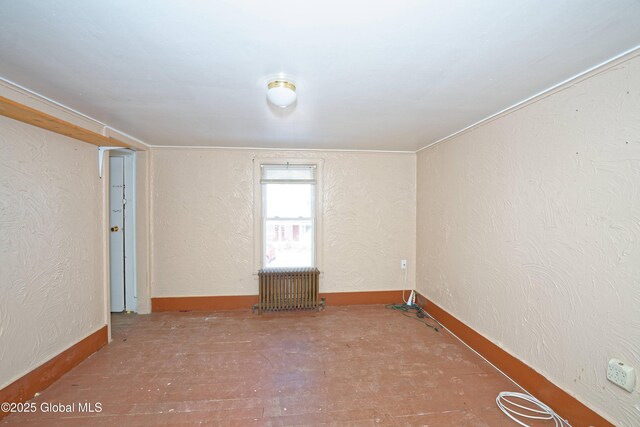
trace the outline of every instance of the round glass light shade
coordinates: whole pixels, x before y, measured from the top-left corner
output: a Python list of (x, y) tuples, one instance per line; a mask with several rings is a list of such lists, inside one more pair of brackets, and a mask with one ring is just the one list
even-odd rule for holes
[(283, 108), (289, 107), (291, 105), (295, 102), (297, 98), (295, 85), (290, 82), (282, 80), (277, 80), (269, 83), (268, 85), (267, 98), (270, 103), (278, 107)]

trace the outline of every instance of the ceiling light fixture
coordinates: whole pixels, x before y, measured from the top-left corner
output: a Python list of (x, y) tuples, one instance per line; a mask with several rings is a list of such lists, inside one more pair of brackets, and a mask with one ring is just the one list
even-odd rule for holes
[(287, 80), (277, 79), (269, 82), (267, 86), (268, 89), (267, 94), (267, 98), (270, 103), (281, 108), (286, 108), (294, 104), (297, 98), (295, 84)]

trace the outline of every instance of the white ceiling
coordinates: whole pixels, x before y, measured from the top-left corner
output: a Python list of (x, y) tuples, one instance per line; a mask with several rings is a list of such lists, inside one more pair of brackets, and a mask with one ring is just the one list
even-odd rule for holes
[[(19, 84), (154, 145), (179, 145), (406, 150), (416, 150), (640, 44), (640, 2), (636, 0), (580, 0), (348, 1), (288, 1), (62, 0), (0, 0), (0, 76)], [(266, 104), (264, 77), (282, 72), (293, 76), (298, 86), (298, 102), (293, 110), (279, 111)]]

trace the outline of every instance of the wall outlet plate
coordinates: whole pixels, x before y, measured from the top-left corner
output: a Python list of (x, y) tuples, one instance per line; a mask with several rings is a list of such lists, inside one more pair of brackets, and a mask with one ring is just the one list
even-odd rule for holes
[(630, 392), (632, 392), (635, 386), (636, 379), (635, 370), (634, 368), (625, 364), (619, 360), (614, 358), (609, 360), (607, 372), (607, 379), (613, 383)]
[(401, 260), (401, 269), (406, 269), (407, 267), (407, 260)]

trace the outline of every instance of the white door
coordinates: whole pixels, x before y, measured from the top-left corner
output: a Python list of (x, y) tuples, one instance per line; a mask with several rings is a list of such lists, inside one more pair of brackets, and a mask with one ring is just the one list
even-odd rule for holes
[(110, 259), (111, 303), (111, 312), (121, 312), (125, 310), (125, 233), (124, 227), (125, 221), (125, 211), (124, 207), (125, 199), (125, 181), (124, 176), (125, 166), (123, 157), (111, 157), (110, 160), (110, 228)]

